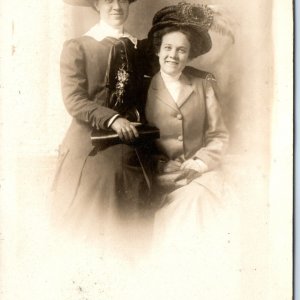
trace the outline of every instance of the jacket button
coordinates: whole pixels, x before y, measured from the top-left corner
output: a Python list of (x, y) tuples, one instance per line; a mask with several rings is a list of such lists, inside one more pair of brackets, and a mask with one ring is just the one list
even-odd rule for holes
[(178, 120), (182, 120), (182, 115), (181, 114), (177, 114), (177, 118)]
[(124, 60), (125, 60), (125, 56), (123, 55), (121, 55), (121, 59)]
[(183, 136), (180, 135), (179, 137), (178, 135), (178, 139), (179, 141), (183, 141)]

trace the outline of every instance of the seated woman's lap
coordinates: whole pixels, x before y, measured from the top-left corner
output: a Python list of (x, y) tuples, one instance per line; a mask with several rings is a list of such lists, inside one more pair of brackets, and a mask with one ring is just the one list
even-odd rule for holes
[[(154, 248), (158, 247), (161, 249), (166, 247), (166, 250), (171, 248), (188, 253), (192, 253), (196, 248), (200, 256), (217, 251), (214, 256), (224, 254), (225, 248), (229, 246), (238, 237), (235, 231), (238, 220), (235, 219), (234, 208), (230, 205), (231, 199), (227, 197), (219, 198), (214, 195), (210, 190), (196, 182), (191, 183), (168, 194), (165, 198), (165, 205), (156, 212), (154, 226)], [(217, 252), (222, 249), (220, 253)]]

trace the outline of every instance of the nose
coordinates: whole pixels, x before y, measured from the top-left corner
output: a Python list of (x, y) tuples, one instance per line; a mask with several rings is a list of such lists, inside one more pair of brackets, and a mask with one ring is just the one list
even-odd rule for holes
[(118, 10), (122, 9), (121, 8), (120, 4), (118, 0), (114, 0), (113, 3), (113, 9)]
[(177, 55), (178, 57), (177, 53), (178, 54), (176, 49), (172, 49), (170, 53), (169, 54), (170, 58), (177, 59)]

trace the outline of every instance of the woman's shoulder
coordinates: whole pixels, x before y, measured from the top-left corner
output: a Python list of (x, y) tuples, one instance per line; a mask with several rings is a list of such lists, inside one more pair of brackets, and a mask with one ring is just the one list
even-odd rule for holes
[(92, 37), (90, 36), (84, 35), (82, 36), (66, 40), (64, 43), (64, 47), (69, 47), (78, 48), (83, 47), (83, 48), (87, 47), (96, 46), (103, 44), (104, 46), (105, 42), (105, 39), (101, 41), (98, 41)]
[(88, 41), (89, 40), (84, 37), (82, 36), (83, 37), (78, 37), (66, 40), (63, 45), (63, 51), (66, 52), (74, 52), (83, 51), (83, 49), (85, 45)]
[(97, 53), (104, 53), (108, 52), (111, 46), (108, 41), (102, 40), (104, 41), (97, 41), (91, 37), (87, 36), (80, 36), (82, 37), (78, 37), (70, 39), (65, 41), (63, 45), (62, 54), (63, 59), (66, 60), (72, 59), (72, 61), (74, 57), (80, 59), (80, 58), (85, 59), (91, 57), (92, 54)]
[(183, 72), (183, 73), (190, 78), (194, 80), (201, 80), (216, 81), (216, 80), (215, 76), (211, 73), (210, 72), (198, 69), (191, 66), (186, 66)]

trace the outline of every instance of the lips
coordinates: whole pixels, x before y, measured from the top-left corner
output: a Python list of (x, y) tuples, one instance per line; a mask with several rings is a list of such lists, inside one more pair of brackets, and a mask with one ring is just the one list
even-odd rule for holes
[(166, 63), (174, 65), (178, 65), (178, 62), (172, 61), (166, 61)]

